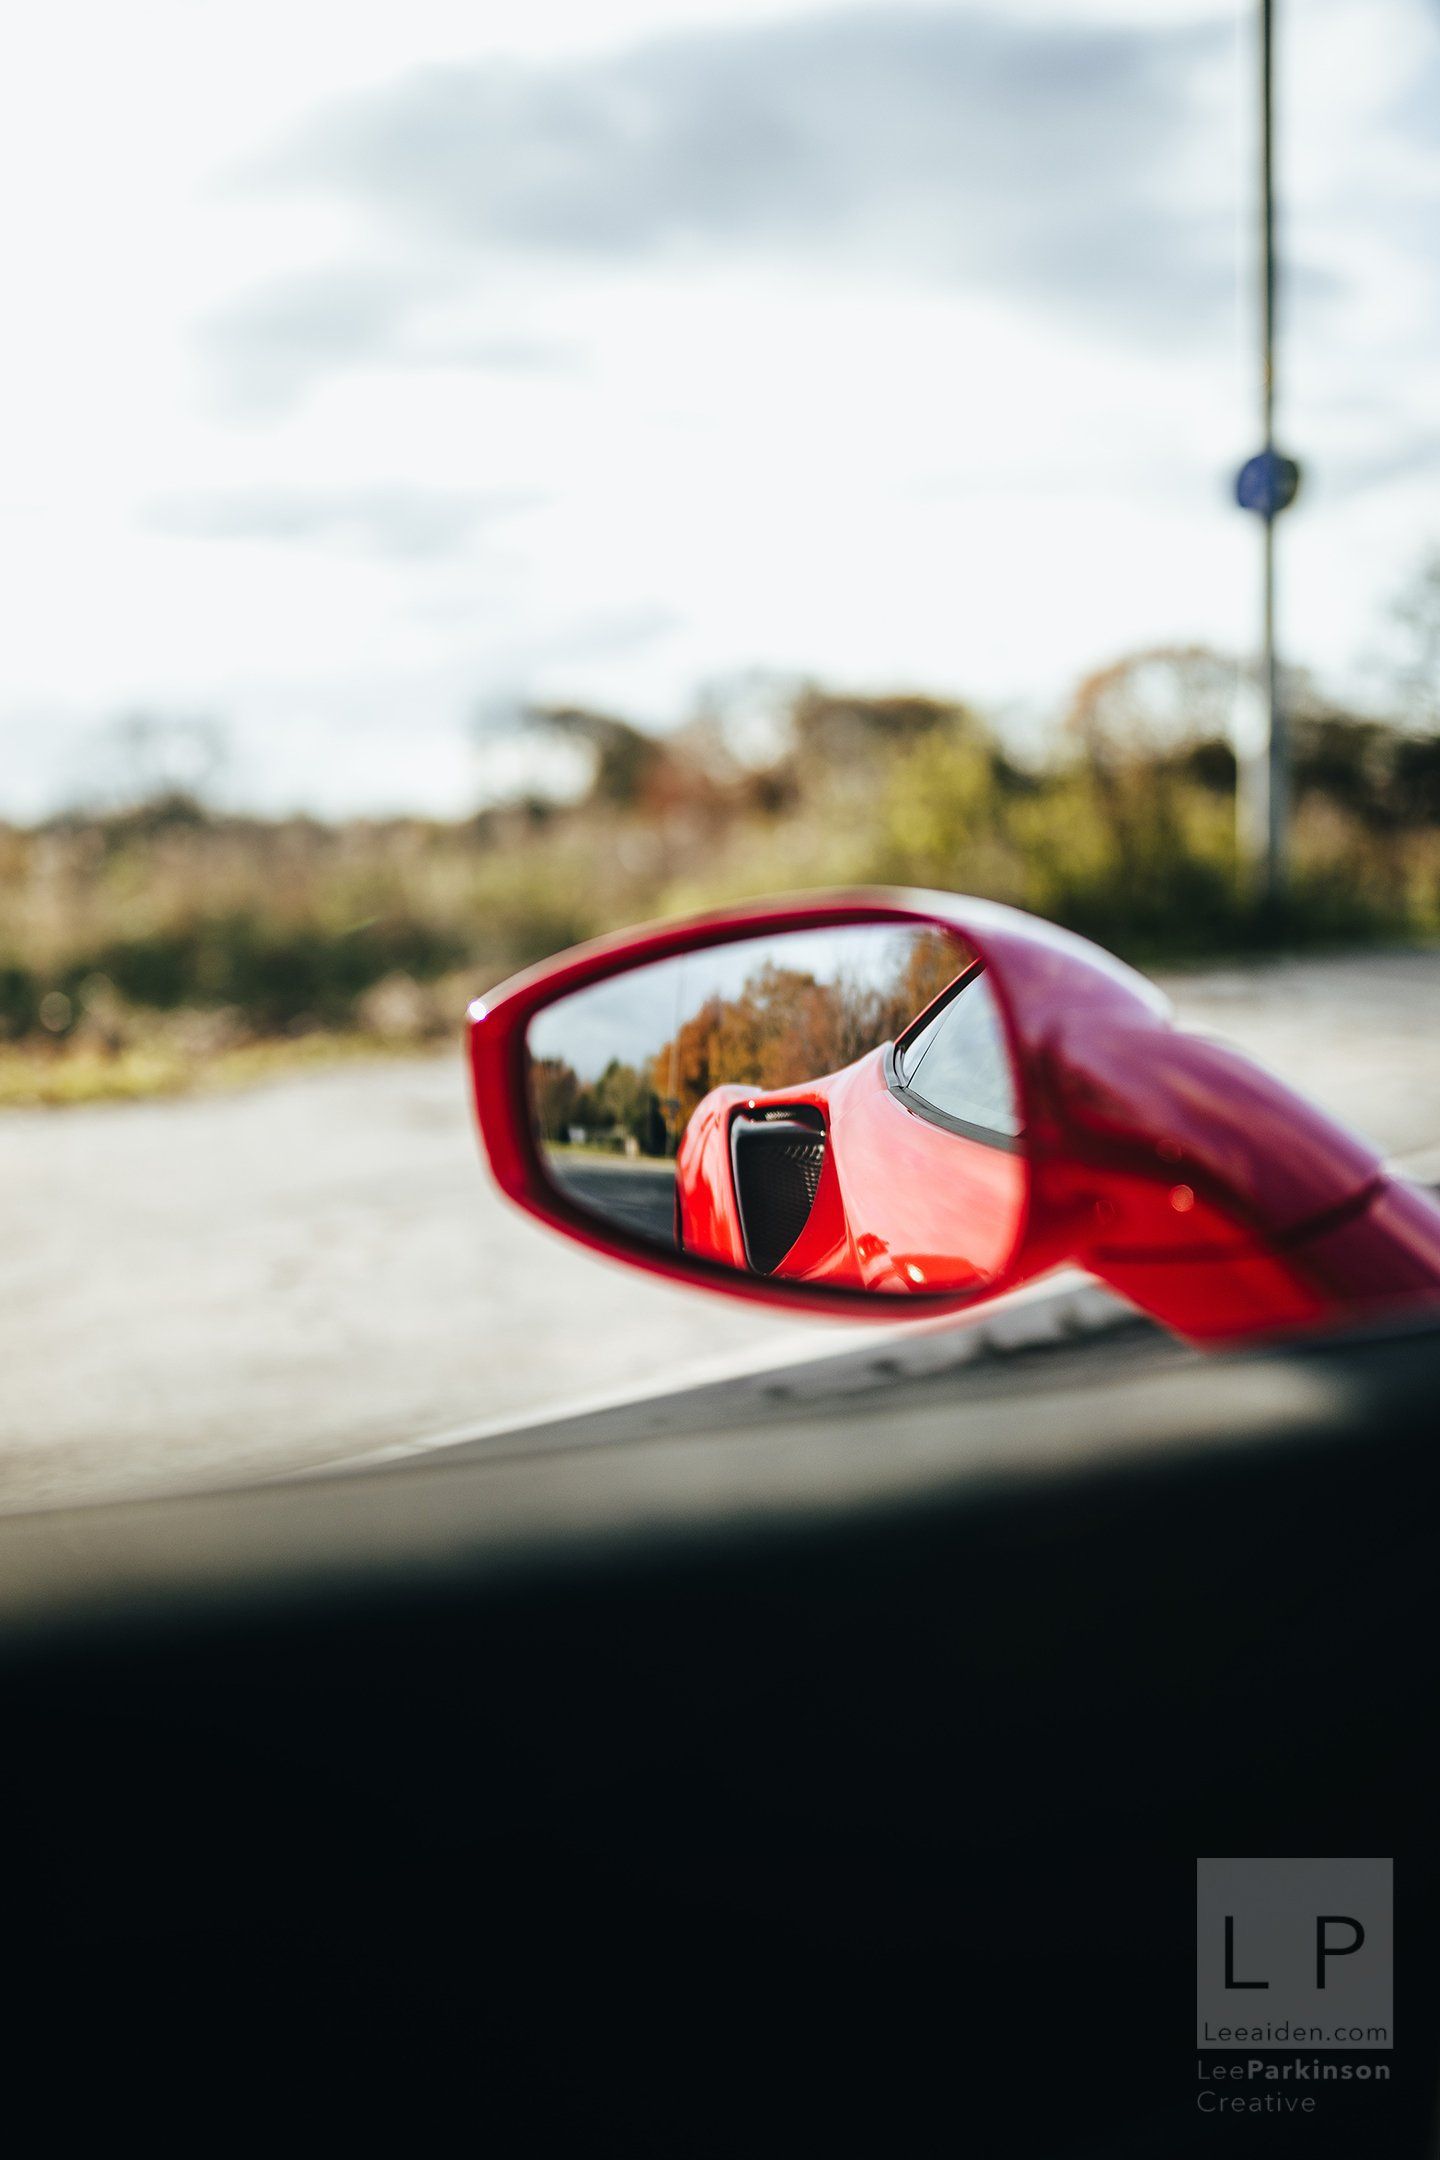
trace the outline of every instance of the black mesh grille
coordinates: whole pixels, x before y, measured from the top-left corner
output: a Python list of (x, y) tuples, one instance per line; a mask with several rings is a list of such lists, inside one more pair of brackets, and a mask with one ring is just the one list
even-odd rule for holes
[(826, 1137), (802, 1124), (770, 1118), (766, 1123), (738, 1119), (732, 1128), (732, 1159), (738, 1203), (748, 1260), (754, 1271), (768, 1275), (778, 1266), (804, 1228), (814, 1202), (825, 1157)]

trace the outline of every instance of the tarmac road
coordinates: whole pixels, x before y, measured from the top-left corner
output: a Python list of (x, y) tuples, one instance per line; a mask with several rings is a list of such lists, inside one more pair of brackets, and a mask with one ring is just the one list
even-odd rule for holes
[[(0, 1506), (23, 1510), (278, 1474), (564, 1409), (587, 1398), (680, 1385), (880, 1342), (871, 1329), (732, 1305), (599, 1264), (505, 1208), (480, 1167), (459, 1056), (340, 1069), (229, 1096), (0, 1115), (0, 1179), (8, 1230), (0, 1256)], [(1170, 981), (1183, 1017), (1239, 1041), (1394, 1152), (1440, 1165), (1440, 953), (1282, 963)]]
[(567, 1158), (563, 1152), (549, 1154), (550, 1167), (555, 1180), (580, 1203), (605, 1218), (668, 1247), (674, 1247), (675, 1172), (673, 1164)]

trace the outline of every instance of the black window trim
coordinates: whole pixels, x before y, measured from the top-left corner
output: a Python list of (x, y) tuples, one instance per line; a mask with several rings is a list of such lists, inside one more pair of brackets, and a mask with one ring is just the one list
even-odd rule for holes
[(884, 1071), (886, 1086), (902, 1107), (926, 1123), (1006, 1153), (1017, 1154), (1024, 1152), (1024, 1134), (1011, 1134), (958, 1117), (937, 1107), (908, 1086), (902, 1076), (902, 1057), (910, 1042), (984, 971), (984, 962), (977, 959), (968, 966), (938, 999), (933, 1000), (893, 1043), (886, 1045)]

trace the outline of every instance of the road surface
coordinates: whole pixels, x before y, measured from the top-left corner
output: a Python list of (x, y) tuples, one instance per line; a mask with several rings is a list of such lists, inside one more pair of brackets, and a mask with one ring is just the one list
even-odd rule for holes
[(669, 1248), (674, 1247), (675, 1174), (673, 1162), (654, 1163), (621, 1159), (614, 1162), (572, 1157), (556, 1150), (548, 1155), (552, 1177), (582, 1205), (602, 1218)]
[[(598, 1263), (502, 1206), (480, 1166), (459, 1055), (310, 1075), (241, 1094), (69, 1111), (16, 1111), (0, 1116), (0, 1179), (8, 1229), (0, 1259), (0, 1508), (29, 1509), (284, 1473), (617, 1395), (850, 1348), (877, 1338), (855, 1324), (795, 1318), (682, 1290)], [(1203, 974), (1169, 983), (1184, 1018), (1238, 1040), (1396, 1153), (1440, 1164), (1440, 955), (1378, 955)]]

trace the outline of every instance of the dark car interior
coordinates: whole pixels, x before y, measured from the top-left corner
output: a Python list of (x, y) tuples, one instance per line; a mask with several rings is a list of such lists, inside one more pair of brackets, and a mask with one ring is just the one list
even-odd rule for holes
[[(1201, 1360), (1135, 1322), (1098, 1359), (1064, 1343), (899, 1377), (882, 1357), (828, 1395), (779, 1376), (362, 1474), (7, 1521), (0, 1526), (8, 1946), (12, 2083), (42, 2085), (58, 2121), (125, 2112), (118, 2088), (76, 2071), (72, 2036), (83, 2013), (199, 2095), (209, 2127), (300, 2073), (318, 2137), (371, 2124), (385, 2094), (411, 2107), (409, 2148), (531, 2152), (1164, 2155), (1203, 2150), (1412, 2155), (1434, 2150), (1437, 2084), (1435, 1708), (1440, 1669), (1436, 1427), (1440, 1334), (1426, 1328)], [(1331, 2089), (1322, 2117), (1215, 2124), (1195, 2108), (1193, 1863), (1199, 1854), (1394, 1853), (1399, 1912), (1396, 2042), (1388, 2085)]]

